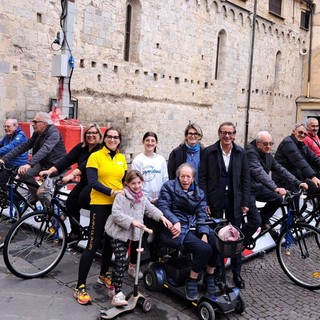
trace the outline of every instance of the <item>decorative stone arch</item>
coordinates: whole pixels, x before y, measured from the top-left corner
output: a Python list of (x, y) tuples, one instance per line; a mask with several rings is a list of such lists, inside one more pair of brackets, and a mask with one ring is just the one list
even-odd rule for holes
[(267, 33), (267, 27), (265, 23), (262, 23), (262, 25), (264, 33)]
[(244, 17), (243, 13), (240, 12), (238, 16), (238, 19), (236, 20), (240, 21), (240, 22), (243, 27), (244, 23)]
[(126, 16), (125, 33), (124, 56), (124, 60), (138, 63), (140, 58), (139, 57), (140, 38), (141, 32), (141, 4), (139, 0), (128, 0), (126, 4)]
[(229, 12), (232, 17), (233, 21), (236, 21), (236, 14), (234, 10), (232, 9), (231, 8)]
[(213, 1), (212, 5), (210, 6), (215, 9), (215, 13), (218, 13), (219, 12), (219, 8), (218, 3), (217, 1)]
[(225, 5), (224, 4), (221, 8), (221, 12), (223, 13), (225, 17), (228, 17), (228, 14), (227, 9)]

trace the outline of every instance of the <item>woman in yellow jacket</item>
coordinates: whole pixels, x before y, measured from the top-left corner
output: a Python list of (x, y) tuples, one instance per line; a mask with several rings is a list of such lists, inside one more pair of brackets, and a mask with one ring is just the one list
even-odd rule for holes
[(111, 212), (114, 196), (118, 193), (124, 193), (123, 188), (123, 183), (127, 169), (127, 165), (125, 157), (118, 149), (121, 142), (121, 134), (118, 129), (108, 128), (104, 135), (102, 149), (91, 154), (87, 162), (87, 170), (88, 184), (92, 187), (90, 205), (91, 207), (90, 216), (89, 237), (86, 249), (84, 251), (81, 258), (79, 268), (78, 282), (74, 294), (75, 299), (81, 304), (87, 304), (92, 301), (86, 289), (86, 279), (93, 261), (95, 254), (103, 240), (102, 257), (100, 275), (97, 282), (106, 285), (111, 291), (113, 288), (112, 280), (108, 271), (112, 256), (112, 251), (109, 238), (104, 232), (105, 223)]

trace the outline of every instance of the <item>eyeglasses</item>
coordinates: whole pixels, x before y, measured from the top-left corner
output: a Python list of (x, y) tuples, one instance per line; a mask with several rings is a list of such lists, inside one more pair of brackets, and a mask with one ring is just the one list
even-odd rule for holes
[(195, 132), (188, 132), (187, 135), (189, 136), (193, 136), (198, 137), (199, 135), (199, 133)]
[(231, 136), (237, 133), (236, 132), (236, 131), (233, 132), (221, 131), (220, 130), (220, 134), (224, 135), (222, 136), (227, 136), (227, 135)]
[(86, 132), (86, 135), (95, 135), (99, 133), (98, 131), (94, 132)]
[(275, 144), (272, 142), (258, 142), (260, 143), (265, 147), (269, 146), (273, 146)]
[(33, 120), (31, 121), (33, 125), (35, 125), (42, 122), (44, 123), (44, 121), (38, 120)]
[(106, 139), (110, 140), (114, 139), (115, 140), (120, 140), (120, 137), (118, 136), (106, 135)]
[(305, 132), (303, 131), (298, 131), (298, 133), (297, 131), (298, 135), (305, 136), (309, 135)]

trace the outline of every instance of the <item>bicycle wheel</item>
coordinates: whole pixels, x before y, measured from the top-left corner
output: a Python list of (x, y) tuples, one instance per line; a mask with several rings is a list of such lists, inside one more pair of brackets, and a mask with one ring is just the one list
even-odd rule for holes
[(18, 207), (14, 202), (11, 213), (10, 212), (10, 202), (9, 202), (5, 205), (1, 206), (0, 211), (0, 249), (2, 249), (4, 245), (5, 238), (8, 232), (15, 222), (19, 219), (21, 215)]
[(64, 223), (54, 214), (50, 214), (46, 211), (35, 211), (25, 215), (21, 219), (16, 222), (7, 235), (3, 250), (4, 261), (8, 269), (15, 275), (25, 279), (38, 278), (50, 272), (59, 262), (63, 256), (67, 245), (67, 231)]
[(282, 230), (277, 245), (277, 257), (281, 267), (285, 273), (293, 282), (302, 287), (313, 290), (320, 289), (320, 254), (319, 245), (320, 231), (313, 226), (303, 223), (295, 223), (287, 229)]

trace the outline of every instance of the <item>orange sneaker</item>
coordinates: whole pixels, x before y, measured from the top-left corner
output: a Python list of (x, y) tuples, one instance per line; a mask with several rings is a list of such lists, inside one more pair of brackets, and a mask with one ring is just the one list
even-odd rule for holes
[(84, 284), (83, 284), (76, 288), (74, 290), (74, 297), (77, 301), (80, 304), (85, 305), (91, 303), (91, 298), (89, 294), (87, 293), (86, 288)]

